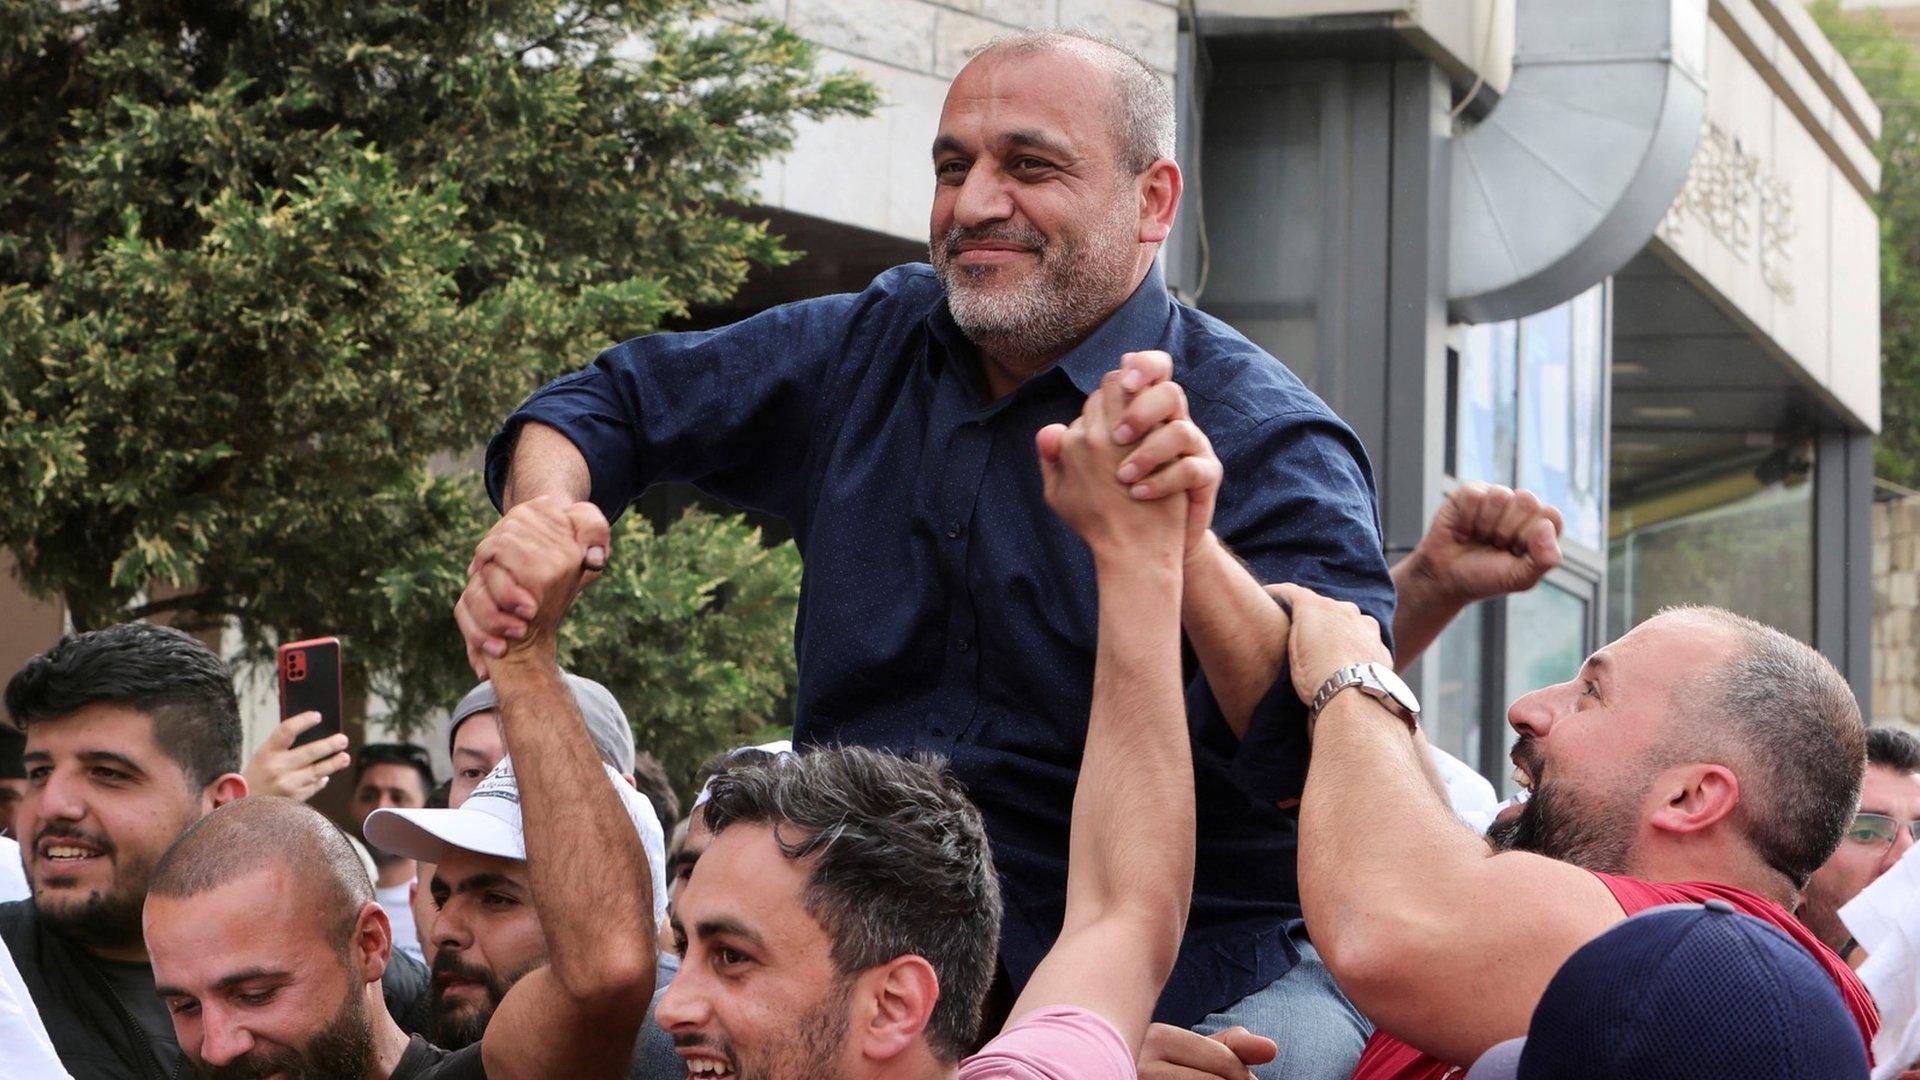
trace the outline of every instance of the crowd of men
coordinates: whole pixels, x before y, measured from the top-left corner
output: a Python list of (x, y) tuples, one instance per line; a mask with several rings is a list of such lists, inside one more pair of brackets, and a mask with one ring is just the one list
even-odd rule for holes
[[(317, 717), (288, 717), (247, 761), (230, 672), (194, 637), (138, 622), (63, 637), (7, 683), (21, 791), (5, 801), (25, 878), (0, 908), (0, 1075), (94, 1078), (1054, 1078), (1843, 1077), (1899, 1074), (1874, 1002), (1911, 999), (1920, 970), (1855, 912), (1896, 879), (1920, 817), (1920, 744), (1864, 725), (1850, 688), (1826, 659), (1788, 636), (1724, 610), (1674, 607), (1595, 652), (1569, 680), (1512, 703), (1515, 776), (1527, 792), (1480, 833), (1448, 798), (1448, 760), (1425, 741), (1418, 701), (1398, 676), (1469, 603), (1533, 587), (1558, 561), (1559, 514), (1525, 492), (1467, 484), (1448, 497), (1416, 551), (1388, 567), (1365, 449), (1281, 362), (1168, 294), (1154, 261), (1181, 199), (1170, 94), (1153, 70), (1109, 42), (1050, 31), (995, 42), (956, 76), (935, 136), (931, 265), (888, 270), (863, 293), (788, 305), (717, 330), (631, 340), (534, 394), (489, 445), (486, 479), (503, 517), (478, 544), (454, 617), (480, 684), (450, 710), (445, 784), (421, 746), (295, 740)], [(804, 555), (793, 741), (717, 756), (686, 815), (611, 693), (558, 665), (556, 639), (572, 601), (613, 558), (608, 521), (660, 479), (784, 517)], [(352, 777), (349, 819), (338, 826), (305, 803), (336, 775)], [(1870, 992), (1848, 962), (1891, 970)]]

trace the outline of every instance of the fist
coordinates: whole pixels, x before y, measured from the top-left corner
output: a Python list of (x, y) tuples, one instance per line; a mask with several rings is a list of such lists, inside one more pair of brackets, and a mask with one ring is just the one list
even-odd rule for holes
[(1414, 553), (1419, 572), (1446, 601), (1460, 605), (1531, 589), (1562, 560), (1559, 538), (1565, 525), (1559, 511), (1542, 503), (1532, 492), (1471, 482), (1455, 490), (1443, 504)]

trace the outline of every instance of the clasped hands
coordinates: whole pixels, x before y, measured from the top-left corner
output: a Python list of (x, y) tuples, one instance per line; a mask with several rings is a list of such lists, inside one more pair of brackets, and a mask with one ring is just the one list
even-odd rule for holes
[(479, 677), (488, 679), (493, 664), (524, 656), (550, 661), (556, 653), (558, 627), (575, 597), (606, 565), (611, 529), (602, 512), (591, 502), (568, 503), (554, 496), (541, 496), (513, 506), (479, 543), (467, 569), (468, 583), (455, 608), (455, 618), (463, 636), (470, 665)]
[(1126, 353), (1120, 367), (1108, 373), (1072, 424), (1050, 424), (1036, 434), (1046, 502), (1089, 545), (1097, 564), (1116, 558), (1168, 556), (1176, 562), (1192, 557), (1207, 540), (1222, 469), (1205, 434), (1192, 422), (1183, 389), (1171, 380), (1173, 360), (1163, 351)]

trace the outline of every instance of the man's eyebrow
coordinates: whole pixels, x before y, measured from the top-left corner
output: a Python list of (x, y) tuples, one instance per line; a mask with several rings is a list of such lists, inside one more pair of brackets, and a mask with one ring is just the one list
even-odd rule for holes
[(937, 157), (945, 153), (964, 153), (965, 149), (958, 138), (950, 134), (941, 134), (933, 142), (931, 156)]
[(103, 750), (91, 750), (82, 752), (76, 756), (84, 763), (92, 765), (105, 764), (114, 766), (140, 777), (147, 776), (146, 770), (130, 758), (115, 752)]
[(457, 747), (452, 752), (452, 756), (456, 758), (467, 757), (471, 757), (483, 761), (487, 760), (489, 755), (480, 750), (469, 747)]
[(1610, 677), (1614, 666), (1613, 661), (1604, 652), (1596, 652), (1587, 659), (1586, 666), (1595, 677), (1606, 676)]
[[(508, 875), (495, 872), (490, 872), (473, 875), (462, 879), (454, 891), (461, 894), (466, 894), (499, 887), (506, 887), (517, 891), (521, 889), (521, 884)], [(441, 880), (436, 873), (436, 881)]]
[(757, 946), (764, 947), (765, 943), (761, 936), (737, 920), (729, 917), (716, 917), (699, 921), (695, 926), (699, 937), (706, 938), (723, 935), (741, 939)]
[(1000, 135), (994, 141), (1014, 146), (1029, 147), (1058, 158), (1071, 158), (1075, 156), (1070, 147), (1056, 139), (1038, 131), (1028, 130), (1017, 130)]
[(225, 976), (214, 984), (214, 989), (222, 991), (230, 989), (241, 984), (262, 979), (291, 979), (292, 971), (253, 967)]
[[(214, 984), (213, 989), (217, 991), (223, 991), (241, 984), (261, 979), (280, 979), (293, 977), (291, 971), (253, 967), (230, 974), (222, 978)], [(189, 991), (168, 984), (158, 984), (155, 989), (155, 995), (162, 998), (175, 997), (189, 997), (193, 996)]]

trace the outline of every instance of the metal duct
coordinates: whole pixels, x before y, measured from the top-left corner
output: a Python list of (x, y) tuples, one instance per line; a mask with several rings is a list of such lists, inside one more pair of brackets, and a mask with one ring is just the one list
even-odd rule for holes
[(1515, 68), (1507, 91), (1487, 119), (1452, 140), (1449, 288), (1452, 315), (1467, 322), (1500, 321), (1542, 311), (1574, 297), (1623, 267), (1646, 243), (1682, 188), (1699, 138), (1706, 98), (1707, 0), (1516, 0)]

